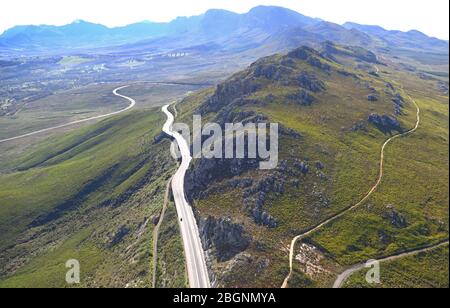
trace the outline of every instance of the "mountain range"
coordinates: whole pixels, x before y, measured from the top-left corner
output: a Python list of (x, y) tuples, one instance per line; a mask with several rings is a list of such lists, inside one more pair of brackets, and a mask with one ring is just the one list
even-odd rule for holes
[(69, 49), (116, 46), (135, 44), (146, 47), (161, 43), (161, 39), (170, 46), (177, 47), (183, 47), (201, 44), (214, 43), (225, 49), (242, 50), (252, 49), (256, 46), (263, 48), (271, 52), (288, 50), (303, 44), (314, 44), (329, 40), (344, 44), (368, 47), (372, 49), (402, 48), (427, 50), (438, 52), (448, 53), (448, 42), (429, 37), (417, 31), (404, 32), (398, 31), (389, 31), (377, 26), (368, 26), (351, 23), (340, 25), (305, 16), (294, 11), (280, 7), (264, 6), (259, 6), (244, 14), (239, 14), (224, 10), (209, 10), (203, 15), (188, 17), (179, 17), (168, 23), (141, 22), (122, 27), (112, 28), (80, 20), (66, 26), (18, 26), (4, 32), (0, 37), (0, 48), (7, 50), (25, 50), (47, 51), (55, 48), (62, 49)]
[[(449, 74), (448, 43), (415, 31), (403, 32), (352, 23), (341, 25), (309, 17), (281, 7), (257, 7), (245, 14), (213, 9), (200, 16), (178, 18), (169, 23), (144, 22), (114, 29), (80, 20), (65, 26), (23, 26), (10, 29), (0, 36), (0, 252), (0, 289), (17, 287), (92, 288), (182, 288), (198, 285), (193, 273), (216, 288), (328, 288), (332, 286), (367, 288), (448, 288), (449, 188)], [(196, 140), (204, 146), (201, 155), (193, 147), (187, 171), (184, 154), (181, 165), (170, 154), (172, 139), (166, 131), (173, 118), (193, 132), (201, 115), (203, 132)], [(366, 260), (375, 260), (381, 267), (381, 284), (369, 284), (364, 267)], [(243, 140), (243, 158), (238, 143), (232, 142), (233, 158), (222, 158), (228, 151), (227, 123), (236, 123), (236, 140)], [(80, 284), (72, 285), (66, 281), (68, 260), (77, 260), (81, 268)], [(275, 169), (261, 170), (265, 157), (251, 158), (253, 133), (257, 133), (258, 157), (268, 150)], [(277, 123), (277, 132), (268, 139), (261, 127)], [(214, 141), (214, 159), (209, 156), (213, 136)], [(178, 139), (180, 149), (190, 150)]]

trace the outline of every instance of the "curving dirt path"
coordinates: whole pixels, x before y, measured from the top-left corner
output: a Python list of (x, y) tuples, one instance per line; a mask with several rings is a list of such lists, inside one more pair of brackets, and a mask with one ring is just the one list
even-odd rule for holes
[(380, 155), (380, 160), (379, 175), (375, 185), (371, 188), (369, 192), (356, 204), (350, 207), (331, 217), (325, 221), (302, 234), (299, 235), (292, 240), (290, 248), (289, 261), (290, 271), (288, 275), (283, 283), (282, 288), (287, 288), (291, 276), (293, 272), (293, 263), (295, 250), (295, 246), (298, 241), (308, 236), (330, 223), (334, 221), (343, 216), (354, 209), (360, 206), (371, 197), (373, 193), (377, 190), (383, 179), (384, 173), (384, 164), (385, 150), (388, 144), (389, 144), (396, 139), (409, 135), (413, 133), (419, 128), (421, 120), (420, 113), (421, 111), (419, 106), (416, 102), (412, 97), (408, 95), (409, 100), (411, 100), (417, 109), (417, 119), (416, 124), (414, 128), (408, 131), (394, 136), (390, 138), (383, 144)]
[[(411, 251), (395, 255), (374, 261), (380, 262), (394, 261), (403, 258), (416, 255), (425, 252), (429, 252), (441, 247), (448, 245), (449, 241), (448, 240), (438, 244), (424, 248)], [(365, 263), (363, 263), (352, 266), (338, 276), (332, 288), (341, 288), (344, 283), (355, 273), (367, 267)]]
[(170, 178), (167, 184), (165, 194), (163, 207), (160, 216), (158, 223), (155, 228), (153, 234), (153, 283), (152, 281), (153, 288), (156, 288), (157, 262), (158, 258), (158, 246), (159, 232), (162, 224), (164, 220), (165, 215), (169, 201), (169, 195), (172, 178)]
[(116, 96), (126, 99), (130, 102), (129, 106), (121, 110), (102, 115), (92, 117), (75, 121), (60, 125), (32, 132), (18, 136), (1, 140), (0, 139), (0, 143), (3, 143), (20, 139), (47, 132), (63, 128), (70, 126), (87, 122), (91, 121), (105, 118), (120, 114), (129, 110), (133, 108), (136, 104), (135, 100), (129, 97), (122, 95), (117, 92), (125, 88), (130, 87), (128, 85), (124, 86), (115, 89), (112, 93)]

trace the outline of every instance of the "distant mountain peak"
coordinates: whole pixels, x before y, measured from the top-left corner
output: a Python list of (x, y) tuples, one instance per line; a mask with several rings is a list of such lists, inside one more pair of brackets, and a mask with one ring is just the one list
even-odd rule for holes
[(354, 28), (362, 27), (367, 28), (377, 29), (380, 30), (387, 31), (386, 29), (380, 26), (376, 25), (364, 25), (352, 22), (347, 22), (342, 25), (342, 26), (349, 29)]
[(4, 32), (0, 37), (0, 47), (8, 49), (30, 49), (49, 50), (69, 48), (76, 46), (83, 48), (133, 44), (139, 42), (145, 44), (152, 40), (164, 37), (175, 45), (183, 48), (198, 44), (213, 44), (220, 45), (229, 50), (242, 50), (259, 46), (265, 50), (270, 49), (274, 52), (287, 51), (302, 45), (316, 44), (329, 39), (340, 44), (362, 46), (370, 49), (391, 47), (396, 48), (419, 48), (446, 52), (449, 43), (431, 38), (416, 30), (408, 32), (394, 31), (389, 31), (377, 26), (367, 26), (350, 22), (340, 25), (305, 16), (295, 11), (277, 6), (257, 6), (246, 13), (240, 14), (220, 9), (211, 9), (201, 15), (188, 17), (179, 17), (168, 23), (155, 23), (146, 21), (125, 26), (113, 28), (79, 19), (65, 26), (18, 26)]
[(407, 33), (412, 35), (424, 37), (427, 37), (427, 35), (420, 31), (414, 29), (407, 32)]
[(290, 12), (298, 14), (301, 14), (297, 12), (290, 9), (278, 6), (274, 6), (260, 5), (261, 6), (257, 6), (251, 9), (250, 9), (249, 13), (252, 12), (273, 12), (275, 11)]
[(227, 14), (238, 15), (238, 14), (228, 10), (220, 9), (210, 9), (206, 11), (204, 15), (210, 15), (223, 14)]

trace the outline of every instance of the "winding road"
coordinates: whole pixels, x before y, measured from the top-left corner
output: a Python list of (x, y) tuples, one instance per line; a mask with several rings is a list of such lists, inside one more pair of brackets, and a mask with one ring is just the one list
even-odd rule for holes
[[(179, 221), (185, 252), (189, 281), (191, 288), (210, 288), (211, 286), (203, 247), (201, 242), (197, 225), (192, 208), (188, 203), (185, 196), (184, 185), (184, 179), (192, 158), (190, 154), (190, 149), (181, 134), (172, 131), (172, 126), (174, 122), (174, 116), (168, 110), (169, 105), (163, 107), (163, 111), (167, 116), (167, 122), (164, 124), (163, 131), (177, 141), (182, 157), (181, 165), (172, 179), (172, 189), (179, 219)], [(135, 107), (136, 101), (133, 99), (117, 92), (123, 89), (129, 87), (129, 85), (114, 89), (112, 93), (116, 96), (120, 97), (130, 102), (129, 106), (121, 110), (101, 115), (75, 121), (43, 129), (18, 136), (0, 140), (0, 144), (40, 134), (74, 125), (118, 115)], [(177, 83), (157, 83), (151, 82), (155, 84), (166, 84), (171, 85)]]
[(120, 97), (129, 101), (130, 105), (123, 109), (115, 112), (110, 113), (92, 117), (71, 122), (48, 128), (43, 129), (18, 136), (10, 138), (0, 140), (0, 143), (3, 143), (16, 140), (21, 139), (28, 137), (63, 128), (70, 126), (87, 122), (91, 121), (105, 118), (120, 114), (129, 110), (133, 108), (136, 104), (135, 100), (129, 97), (120, 94), (117, 92), (130, 86), (121, 86), (121, 87), (114, 89), (112, 93), (116, 96)]
[(388, 139), (383, 145), (381, 149), (380, 157), (379, 174), (378, 178), (375, 184), (365, 196), (356, 204), (352, 206), (345, 209), (339, 213), (331, 217), (320, 224), (309, 230), (299, 235), (293, 239), (290, 246), (289, 261), (290, 271), (283, 283), (282, 288), (287, 288), (288, 284), (293, 272), (293, 265), (295, 250), (295, 246), (298, 241), (310, 235), (325, 226), (341, 217), (360, 206), (367, 201), (378, 188), (383, 180), (384, 172), (385, 148), (393, 141), (401, 137), (404, 137), (413, 133), (419, 128), (421, 120), (420, 113), (421, 111), (419, 106), (416, 102), (412, 97), (408, 95), (408, 99), (411, 100), (417, 109), (417, 119), (416, 124), (413, 129), (409, 130), (408, 131), (394, 136)]
[[(374, 261), (380, 262), (394, 261), (402, 258), (416, 255), (421, 253), (428, 252), (432, 251), (436, 249), (444, 246), (449, 245), (449, 241), (445, 241), (436, 245), (421, 249), (403, 253), (395, 255)], [(360, 263), (362, 264), (355, 265), (351, 267), (338, 276), (332, 288), (341, 288), (346, 281), (355, 273), (366, 268), (366, 263)]]
[(75, 121), (35, 131), (25, 134), (18, 136), (0, 140), (0, 144), (5, 143), (11, 141), (17, 140), (51, 131), (75, 125), (91, 121), (105, 118), (117, 115), (127, 111), (135, 107), (136, 103), (135, 100), (129, 97), (119, 94), (118, 91), (129, 87), (132, 85), (140, 84), (142, 83), (154, 85), (162, 85), (177, 86), (182, 85), (199, 86), (203, 86), (207, 84), (184, 83), (176, 82), (166, 82), (144, 81), (140, 81), (129, 84), (131, 85), (122, 86), (113, 90), (113, 94), (130, 102), (130, 105), (123, 109), (118, 111)]
[(210, 288), (211, 286), (204, 252), (200, 237), (196, 220), (193, 211), (186, 198), (184, 187), (184, 181), (186, 173), (192, 160), (189, 146), (183, 136), (177, 132), (172, 131), (172, 127), (175, 119), (173, 115), (168, 109), (170, 105), (166, 105), (161, 109), (167, 115), (167, 120), (163, 128), (164, 132), (176, 140), (182, 156), (182, 160), (179, 168), (172, 179), (172, 189), (175, 203), (178, 215), (180, 228), (183, 241), (190, 287), (193, 288)]

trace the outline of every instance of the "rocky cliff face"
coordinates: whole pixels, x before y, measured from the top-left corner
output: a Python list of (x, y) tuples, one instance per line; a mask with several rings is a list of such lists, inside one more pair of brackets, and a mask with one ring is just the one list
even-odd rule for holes
[(292, 94), (287, 95), (287, 100), (290, 101), (294, 102), (296, 104), (304, 106), (311, 106), (315, 100), (315, 98), (305, 90), (299, 90), (299, 91)]
[(400, 123), (398, 121), (395, 117), (388, 115), (383, 115), (371, 114), (368, 119), (368, 121), (374, 125), (380, 130), (385, 133), (389, 133), (393, 131), (396, 131), (401, 132), (402, 130)]
[(207, 159), (203, 158), (195, 160), (193, 166), (188, 171), (185, 178), (185, 188), (187, 196), (190, 201), (206, 197), (208, 188), (212, 183), (238, 176), (250, 170), (256, 170), (259, 166), (259, 161), (256, 159)]
[(397, 93), (392, 100), (393, 102), (394, 109), (395, 115), (402, 115), (403, 113), (403, 109), (405, 104), (405, 100), (404, 99), (401, 95)]
[[(268, 86), (289, 87), (297, 90), (287, 94), (282, 98), (285, 102), (307, 107), (312, 105), (316, 100), (315, 96), (326, 89), (326, 85), (315, 73), (319, 71), (328, 75), (331, 67), (320, 53), (308, 47), (301, 47), (284, 56), (274, 56), (261, 59), (254, 63), (246, 70), (235, 75), (217, 87), (213, 95), (209, 98), (197, 109), (196, 113), (204, 115), (215, 113), (214, 122), (218, 123), (223, 127), (227, 123), (269, 123), (269, 117), (253, 111), (244, 111), (247, 106), (263, 106), (276, 102), (276, 96), (272, 94), (256, 98), (251, 95)], [(298, 181), (297, 176), (307, 176), (311, 166), (304, 162), (292, 162), (291, 167), (281, 166), (276, 171), (265, 174), (262, 179), (248, 183), (239, 182), (237, 185), (243, 190), (243, 210), (256, 224), (275, 229), (279, 224), (276, 218), (271, 216), (266, 204), (269, 195), (279, 195), (283, 193), (285, 185), (290, 181)], [(220, 193), (230, 189), (227, 185), (214, 185), (224, 180), (236, 178), (248, 172), (258, 169), (260, 162), (256, 159), (197, 159), (187, 173), (185, 182), (186, 192), (190, 200), (204, 199), (213, 193)], [(300, 133), (281, 125), (279, 129), (280, 135), (297, 141), (303, 137)], [(305, 69), (302, 60), (309, 69)], [(294, 185), (299, 188), (300, 183)]]
[(370, 63), (379, 63), (377, 56), (372, 52), (359, 47), (351, 46), (337, 46), (332, 42), (324, 42), (321, 47), (321, 54), (325, 57), (334, 60), (336, 55), (344, 55), (351, 56), (362, 61)]
[(282, 57), (276, 56), (267, 57), (259, 60), (251, 65), (248, 69), (231, 77), (225, 82), (217, 86), (215, 93), (197, 110), (197, 113), (204, 115), (213, 112), (219, 112), (224, 108), (228, 108), (232, 105), (258, 104), (270, 102), (270, 96), (265, 100), (245, 100), (248, 96), (262, 89), (269, 84), (275, 84), (281, 86), (299, 87), (299, 89), (290, 99), (296, 100), (303, 105), (310, 105), (314, 100), (313, 93), (317, 93), (326, 89), (326, 84), (322, 81), (312, 72), (299, 69), (296, 60), (303, 60), (313, 68), (325, 72), (329, 72), (331, 68), (326, 59), (321, 56), (317, 51), (307, 47), (301, 47)]
[(251, 238), (245, 234), (243, 226), (233, 223), (230, 219), (220, 218), (215, 218), (210, 216), (205, 219), (201, 219), (199, 225), (201, 239), (205, 250), (211, 252), (211, 254), (215, 256), (218, 262), (225, 262), (230, 260), (241, 252), (247, 249), (251, 242)]

